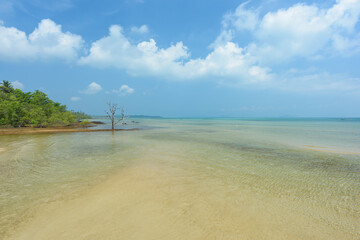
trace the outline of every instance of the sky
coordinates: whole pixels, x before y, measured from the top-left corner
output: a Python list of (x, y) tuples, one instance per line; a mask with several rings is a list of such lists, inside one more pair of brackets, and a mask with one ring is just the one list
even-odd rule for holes
[(275, 0), (255, 0), (251, 1), (229, 0), (106, 0), (99, 1), (70, 0), (0, 0), (0, 79), (12, 82), (14, 87), (27, 91), (42, 90), (53, 100), (67, 105), (68, 109), (78, 110), (95, 115), (103, 115), (108, 101), (124, 107), (127, 114), (137, 114), (170, 117), (360, 117), (360, 0), (285, 1)]

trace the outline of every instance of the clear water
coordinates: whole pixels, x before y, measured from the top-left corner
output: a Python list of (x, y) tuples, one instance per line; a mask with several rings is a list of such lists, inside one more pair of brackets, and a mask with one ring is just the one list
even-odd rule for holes
[(356, 119), (351, 120), (325, 119), (133, 119), (138, 122), (126, 127), (141, 127), (140, 131), (122, 132), (67, 133), (28, 135), (0, 136), (0, 239), (360, 239), (360, 121)]

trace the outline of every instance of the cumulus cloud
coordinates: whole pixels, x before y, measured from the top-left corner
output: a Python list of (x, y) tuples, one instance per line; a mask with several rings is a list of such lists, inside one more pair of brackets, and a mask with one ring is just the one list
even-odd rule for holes
[(131, 28), (131, 32), (139, 34), (145, 34), (149, 32), (148, 26), (147, 25), (143, 25), (139, 27), (134, 26)]
[(74, 101), (79, 101), (80, 99), (80, 97), (71, 97), (71, 99), (69, 100)]
[(220, 46), (214, 49), (209, 55), (204, 58), (190, 59), (190, 54), (186, 46), (179, 42), (167, 48), (158, 48), (154, 39), (136, 44), (132, 44), (123, 33), (122, 28), (117, 25), (110, 26), (109, 35), (93, 43), (89, 51), (89, 55), (81, 58), (79, 64), (97, 67), (113, 67), (126, 70), (130, 75), (137, 76), (153, 76), (175, 80), (180, 80), (206, 78), (208, 77), (225, 79), (230, 78), (237, 81), (246, 83), (266, 81), (270, 78), (269, 69), (260, 67), (256, 65), (256, 61), (248, 55), (244, 53), (243, 49), (234, 43), (229, 42), (224, 46)]
[(135, 92), (135, 90), (127, 85), (122, 85), (118, 90), (114, 90), (112, 91), (120, 96), (124, 96), (129, 95)]
[(60, 25), (58, 25), (50, 19), (44, 19), (39, 24), (37, 28), (29, 35), (17, 28), (0, 25), (0, 59), (13, 60), (25, 59), (27, 60), (44, 59), (53, 58), (64, 59), (68, 61), (75, 60), (78, 58), (78, 52), (82, 49), (83, 43), (81, 36), (67, 32), (63, 32)]
[[(79, 58), (78, 63), (82, 65), (88, 65), (101, 68), (112, 67), (125, 70), (129, 74), (133, 76), (153, 76), (173, 80), (212, 79), (229, 80), (241, 83), (257, 83), (267, 81), (271, 78), (271, 72), (269, 68), (259, 66), (254, 58), (245, 52), (243, 48), (232, 42), (217, 45), (206, 57), (194, 59), (190, 58), (190, 53), (187, 48), (181, 41), (166, 48), (159, 48), (154, 39), (134, 44), (123, 34), (122, 26), (114, 25), (109, 28), (109, 35), (100, 39), (92, 44), (88, 55)], [(38, 59), (54, 57), (68, 59), (76, 59), (83, 43), (82, 37), (69, 33), (70, 32), (63, 33), (60, 25), (56, 25), (53, 21), (46, 19), (40, 22), (38, 27), (28, 36), (23, 32), (15, 28), (8, 28), (0, 25), (0, 58), (13, 59)], [(94, 93), (98, 88), (91, 86), (83, 93)], [(145, 31), (148, 28), (144, 25), (137, 30)], [(229, 40), (231, 37), (224, 36), (224, 40)]]
[(24, 89), (24, 85), (20, 82), (16, 80), (16, 81), (11, 82), (12, 86), (16, 89), (24, 90), (22, 89)]
[[(28, 35), (18, 29), (4, 26), (0, 24), (0, 59), (28, 59), (59, 58), (69, 60), (77, 59), (77, 64), (92, 66), (98, 68), (115, 68), (126, 71), (129, 75), (136, 76), (155, 77), (164, 79), (181, 81), (192, 80), (210, 80), (232, 84), (281, 87), (285, 85), (300, 89), (295, 83), (312, 84), (313, 89), (321, 89), (323, 84), (347, 91), (349, 86), (357, 88), (357, 84), (345, 75), (334, 79), (328, 74), (290, 74), (277, 71), (282, 67), (284, 62), (290, 65), (298, 60), (320, 60), (326, 57), (347, 57), (360, 52), (360, 35), (359, 31), (360, 1), (356, 0), (338, 0), (331, 6), (327, 8), (302, 3), (274, 11), (262, 13), (260, 9), (249, 8), (247, 3), (239, 5), (235, 10), (224, 15), (219, 35), (211, 45), (211, 51), (203, 57), (197, 58), (192, 58), (191, 53), (185, 45), (180, 41), (163, 48), (159, 47), (154, 39), (137, 43), (132, 42), (124, 33), (121, 26), (114, 25), (109, 28), (109, 34), (92, 43), (86, 55), (79, 57), (79, 52), (83, 51), (83, 41), (81, 36), (61, 31), (61, 26), (48, 19), (42, 20), (34, 31)], [(93, 94), (101, 90), (101, 86), (96, 83), (91, 83), (83, 93)], [(144, 34), (149, 31), (147, 25), (131, 28), (132, 33)], [(246, 34), (245, 40), (241, 39), (242, 45), (237, 44), (237, 40)], [(130, 93), (120, 89), (116, 92)], [(340, 84), (342, 77), (347, 80)]]
[(235, 33), (244, 30), (249, 30), (254, 40), (246, 48), (248, 53), (267, 64), (271, 63), (275, 63), (295, 58), (317, 58), (325, 56), (348, 54), (359, 52), (360, 47), (359, 38), (359, 34), (354, 30), (359, 20), (360, 10), (360, 1), (356, 0), (338, 0), (331, 8), (320, 8), (316, 5), (298, 4), (294, 5), (288, 8), (266, 13), (261, 19), (257, 10), (246, 9), (246, 5), (242, 4), (235, 11), (224, 16), (222, 32), (219, 37), (220, 37), (226, 32), (232, 31), (232, 40)]
[(232, 27), (239, 31), (244, 30), (253, 30), (258, 26), (259, 22), (259, 11), (255, 10), (246, 9), (246, 5), (249, 3), (247, 2), (244, 3), (238, 6), (234, 12), (227, 13), (223, 18), (222, 24), (224, 29), (225, 28), (232, 28)]
[(227, 30), (222, 30), (218, 37), (216, 39), (210, 46), (212, 48), (216, 48), (220, 46), (226, 45), (228, 42), (232, 42), (234, 35), (234, 31), (230, 29), (225, 29)]
[(164, 68), (168, 68), (171, 71), (178, 67), (178, 61), (188, 57), (188, 53), (186, 47), (180, 42), (175, 45), (173, 45), (166, 49), (158, 49), (156, 42), (152, 39), (140, 43), (136, 45), (130, 43), (130, 41), (123, 35), (121, 26), (116, 25), (110, 26), (109, 35), (95, 42), (91, 46), (89, 55), (80, 59), (79, 63), (85, 65), (85, 64), (97, 67), (114, 67), (125, 70), (132, 75), (165, 75)]
[(102, 89), (101, 85), (100, 85), (95, 82), (91, 82), (93, 83), (90, 83), (86, 90), (82, 91), (81, 92), (81, 93), (88, 94), (95, 94), (101, 91)]
[[(212, 50), (205, 58), (192, 58), (188, 49), (181, 41), (167, 48), (159, 48), (153, 39), (136, 44), (132, 44), (124, 34), (121, 27), (116, 25), (110, 27), (109, 35), (93, 43), (87, 56), (82, 57), (78, 63), (98, 67), (113, 67), (125, 70), (129, 74), (135, 76), (152, 76), (174, 80), (211, 79), (229, 83), (251, 84), (264, 85), (270, 83), (275, 87), (286, 75), (279, 73), (275, 74), (272, 69), (284, 61), (300, 58), (313, 59), (320, 59), (325, 56), (352, 54), (360, 51), (360, 35), (355, 31), (355, 27), (358, 22), (360, 13), (360, 2), (356, 0), (339, 0), (329, 8), (320, 8), (315, 5), (297, 4), (287, 8), (261, 15), (258, 9), (248, 9), (246, 3), (239, 5), (235, 11), (224, 15), (221, 32), (212, 45)], [(243, 32), (247, 31), (251, 39), (246, 46), (240, 47), (236, 42), (236, 36)]]
[(263, 83), (269, 81), (272, 77), (270, 69), (261, 67), (256, 64), (256, 60), (249, 55), (245, 53), (243, 48), (240, 48), (236, 43), (229, 42), (224, 46), (220, 46), (214, 49), (206, 58), (202, 59), (201, 58), (188, 61), (184, 66), (185, 73), (189, 78), (210, 77), (216, 77), (221, 79), (235, 81), (235, 82), (247, 84), (252, 83)]

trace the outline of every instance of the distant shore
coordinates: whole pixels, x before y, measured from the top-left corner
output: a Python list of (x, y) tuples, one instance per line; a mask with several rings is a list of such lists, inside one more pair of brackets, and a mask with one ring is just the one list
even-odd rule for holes
[[(112, 129), (91, 129), (88, 127), (92, 127), (104, 123), (98, 122), (93, 122), (89, 124), (84, 126), (83, 126), (79, 124), (74, 124), (70, 126), (56, 127), (36, 128), (32, 127), (12, 128), (0, 128), (0, 136), (3, 135), (14, 135), (31, 134), (52, 133), (63, 133), (84, 132), (105, 132), (112, 131)], [(116, 129), (113, 131), (130, 131), (139, 130), (138, 128), (135, 128), (131, 129)]]

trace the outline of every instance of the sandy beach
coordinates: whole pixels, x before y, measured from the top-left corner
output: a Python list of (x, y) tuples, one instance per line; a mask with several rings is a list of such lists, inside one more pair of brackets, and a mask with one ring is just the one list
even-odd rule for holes
[[(106, 239), (110, 240), (123, 239), (252, 239), (321, 239), (325, 240), (334, 239), (352, 239), (352, 236), (328, 228), (311, 217), (299, 213), (300, 206), (294, 209), (290, 201), (270, 197), (266, 198), (248, 191), (231, 189), (216, 181), (207, 182), (203, 181), (194, 182), (185, 180), (189, 174), (178, 169), (166, 168), (146, 157), (141, 160), (144, 164), (135, 165), (115, 174), (104, 182), (84, 192), (77, 198), (48, 204), (40, 208), (35, 212), (33, 217), (19, 225), (14, 234), (8, 239), (15, 240), (57, 240), (76, 239), (91, 240)], [(279, 208), (280, 201), (283, 207)]]
[[(339, 123), (335, 131), (325, 131), (329, 127), (325, 123), (313, 124), (309, 129), (307, 123), (296, 123), (289, 127), (290, 123), (228, 120), (167, 120), (143, 119), (137, 127), (147, 131), (119, 131), (113, 134), (106, 131), (97, 131), (81, 134), (35, 134), (1, 135), (0, 140), (0, 240), (6, 240), (131, 239), (260, 239), (278, 239), (351, 240), (359, 238), (359, 154), (345, 154), (330, 152), (338, 149), (348, 153), (356, 151), (358, 140), (353, 132), (359, 132), (358, 123), (354, 123), (350, 132), (348, 124)], [(343, 144), (338, 139), (346, 139), (347, 146)], [(319, 140), (311, 136), (323, 134)]]
[[(65, 133), (84, 132), (105, 132), (112, 131), (111, 129), (99, 129), (79, 128), (9, 128), (3, 129), (5, 128), (1, 129), (0, 130), (0, 135), (13, 135), (32, 134), (53, 133)], [(131, 131), (138, 130), (140, 129), (134, 128), (132, 129), (115, 129), (114, 131)]]
[(125, 0), (86, 1), (82, 0), (0, 0), (0, 240), (360, 240), (360, 0), (299, 1), (269, 0), (211, 0), (207, 1)]

